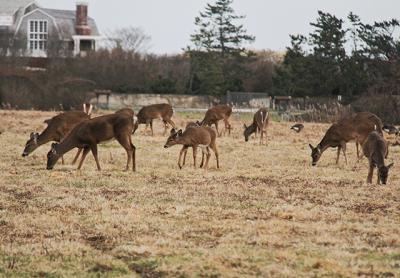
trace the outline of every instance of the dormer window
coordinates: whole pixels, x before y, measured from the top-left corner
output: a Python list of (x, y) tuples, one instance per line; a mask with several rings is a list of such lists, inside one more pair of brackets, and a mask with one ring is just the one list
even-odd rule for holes
[(44, 52), (47, 50), (48, 30), (48, 21), (46, 20), (30, 20), (28, 24), (28, 47), (33, 53), (36, 52)]

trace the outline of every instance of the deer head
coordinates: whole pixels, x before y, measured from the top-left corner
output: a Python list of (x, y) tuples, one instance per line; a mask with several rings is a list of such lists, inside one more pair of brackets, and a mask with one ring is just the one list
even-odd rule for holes
[(54, 166), (58, 160), (61, 156), (58, 152), (57, 150), (59, 144), (55, 143), (54, 142), (51, 146), (51, 148), (47, 155), (47, 170), (51, 170), (55, 167)]
[(322, 151), (319, 145), (318, 145), (315, 147), (313, 147), (310, 143), (309, 146), (312, 152), (311, 153), (312, 162), (312, 166), (316, 166), (318, 161), (320, 158), (322, 154)]
[(38, 140), (39, 134), (37, 133), (33, 133), (33, 131), (30, 135), (30, 139), (27, 141), (23, 152), (22, 155), (24, 157), (28, 156), (31, 153), (38, 147)]
[(245, 138), (245, 142), (248, 142), (250, 136), (253, 132), (252, 130), (252, 126), (246, 126), (246, 124), (243, 125), (244, 130), (243, 134)]
[(378, 178), (380, 182), (384, 185), (386, 185), (388, 177), (389, 171), (389, 169), (395, 164), (393, 163), (390, 164), (384, 167), (384, 165), (378, 168)]
[(165, 143), (164, 148), (167, 148), (177, 144), (179, 144), (178, 141), (180, 137), (181, 137), (183, 133), (181, 129), (178, 131), (174, 130), (176, 129), (171, 129), (170, 134), (170, 135), (167, 140), (166, 145)]

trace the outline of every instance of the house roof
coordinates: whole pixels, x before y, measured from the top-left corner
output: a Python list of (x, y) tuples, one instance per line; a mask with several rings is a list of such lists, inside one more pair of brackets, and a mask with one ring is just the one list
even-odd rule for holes
[(12, 15), (20, 8), (26, 7), (27, 6), (31, 3), (35, 1), (32, 0), (0, 0), (0, 15)]
[[(60, 34), (63, 39), (71, 39), (76, 33), (75, 27), (76, 25), (76, 11), (65, 10), (49, 9), (44, 9), (39, 9), (43, 11), (54, 18), (59, 28)], [(88, 16), (88, 24), (91, 29), (92, 36), (98, 36), (100, 35), (96, 24), (94, 19)]]

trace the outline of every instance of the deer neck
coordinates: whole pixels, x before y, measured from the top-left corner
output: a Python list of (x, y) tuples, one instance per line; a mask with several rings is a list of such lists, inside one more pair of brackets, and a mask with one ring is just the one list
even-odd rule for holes
[(185, 145), (191, 145), (191, 141), (190, 138), (189, 138), (184, 135), (181, 136), (176, 139), (176, 143), (178, 144)]
[(377, 168), (381, 168), (379, 167), (385, 166), (384, 161), (384, 155), (380, 152), (378, 151), (374, 151), (371, 156), (372, 163), (373, 162), (376, 166)]
[(253, 122), (252, 125), (251, 124), (248, 128), (248, 131), (247, 131), (249, 135), (250, 135), (256, 132), (257, 128), (257, 126), (256, 122)]
[(60, 137), (59, 139), (57, 135), (56, 137), (56, 133), (49, 128), (47, 128), (38, 136), (37, 140), (37, 144), (40, 145), (42, 145), (47, 143), (51, 141), (59, 141)]
[(57, 153), (60, 155), (62, 155), (75, 148), (76, 147), (78, 147), (77, 141), (75, 137), (76, 136), (69, 136), (59, 144), (57, 149)]

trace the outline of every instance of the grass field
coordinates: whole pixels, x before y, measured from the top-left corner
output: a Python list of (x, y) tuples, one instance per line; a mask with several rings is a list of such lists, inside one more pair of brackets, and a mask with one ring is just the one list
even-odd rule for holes
[[(348, 145), (349, 164), (335, 165), (335, 150), (327, 150), (316, 167), (311, 167), (308, 143), (317, 144), (329, 125), (307, 123), (304, 132), (298, 134), (291, 132), (289, 123), (272, 122), (269, 128), (269, 146), (260, 146), (257, 138), (245, 143), (242, 134), (243, 121), (236, 114), (233, 118), (234, 133), (229, 137), (218, 138), (221, 168), (217, 171), (214, 156), (210, 157), (210, 170), (193, 169), (190, 149), (186, 168), (178, 170), (177, 159), (180, 147), (163, 149), (166, 138), (161, 135), (160, 123), (155, 137), (136, 134), (132, 138), (137, 148), (137, 172), (123, 172), (126, 160), (126, 152), (114, 141), (99, 147), (100, 162), (104, 171), (97, 172), (91, 153), (79, 173), (74, 166), (57, 164), (53, 171), (45, 170), (48, 145), (40, 148), (26, 159), (20, 156), (30, 132), (44, 129), (43, 120), (55, 114), (48, 112), (26, 112), (0, 111), (0, 158), (0, 276), (9, 277), (206, 277), (322, 277), (400, 277), (400, 149), (393, 147), (388, 161), (394, 161), (387, 186), (369, 185), (365, 183), (368, 165), (366, 159), (357, 165), (354, 144)], [(194, 115), (182, 114), (174, 119), (181, 126)], [(68, 163), (72, 160), (75, 150), (65, 156)]]

